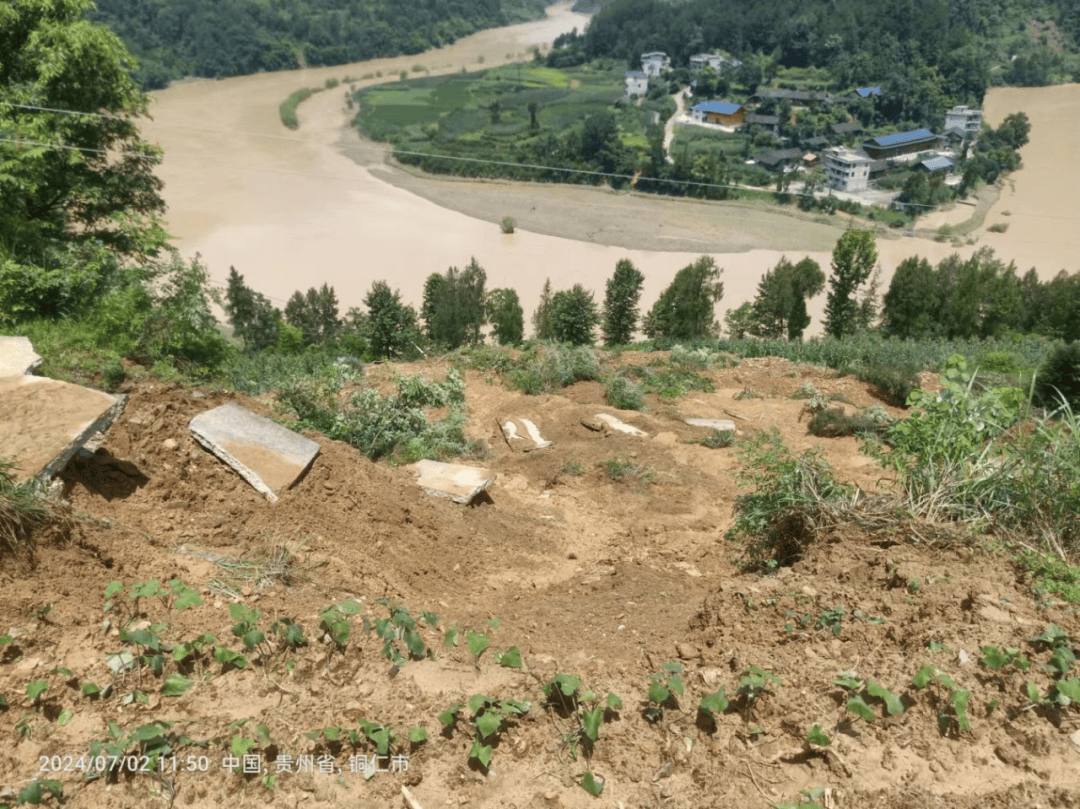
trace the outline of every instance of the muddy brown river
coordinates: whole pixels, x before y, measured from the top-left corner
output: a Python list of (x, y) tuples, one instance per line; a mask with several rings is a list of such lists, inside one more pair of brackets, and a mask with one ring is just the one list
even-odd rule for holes
[[(356, 85), (378, 83), (420, 64), (432, 73), (453, 72), (526, 59), (529, 46), (549, 44), (560, 32), (584, 28), (587, 18), (563, 4), (550, 7), (548, 20), (481, 32), (449, 47), (415, 55), (342, 66), (179, 83), (154, 94), (152, 121), (143, 126), (145, 137), (164, 147), (163, 177), (169, 230), (184, 255), (200, 254), (219, 285), (234, 265), (249, 284), (282, 305), (293, 291), (327, 283), (335, 287), (342, 309), (360, 305), (373, 280), (384, 279), (418, 305), (426, 275), (477, 259), (487, 272), (489, 288), (511, 286), (519, 292), (528, 318), (548, 277), (556, 290), (581, 282), (602, 300), (605, 283), (619, 259), (629, 257), (646, 276), (641, 306), (647, 309), (680, 268), (707, 252), (724, 268), (725, 296), (717, 308), (718, 316), (754, 296), (759, 277), (782, 256), (812, 255), (825, 267), (845, 221), (820, 223), (746, 205), (664, 199), (597, 188), (417, 178), (384, 164), (382, 147), (364, 143), (348, 125), (344, 86), (318, 93), (300, 106), (301, 129), (292, 132), (279, 123), (278, 104), (297, 88), (322, 86), (326, 80), (383, 73)], [(992, 90), (985, 103), (987, 121), (996, 124), (1012, 111), (1025, 110), (1033, 122), (1032, 143), (1023, 150), (1024, 168), (1013, 175), (972, 245), (959, 248), (927, 239), (897, 237), (877, 240), (886, 284), (897, 262), (915, 253), (935, 261), (957, 250), (964, 254), (986, 243), (1024, 270), (1034, 265), (1046, 279), (1061, 269), (1077, 270), (1080, 245), (1076, 213), (1065, 194), (1080, 187), (1080, 165), (1068, 152), (1080, 127), (1080, 85)], [(811, 302), (812, 333), (819, 332), (825, 295)], [(514, 235), (503, 235), (496, 223), (509, 214), (520, 224)], [(985, 226), (1007, 222), (1006, 233), (987, 233)]]

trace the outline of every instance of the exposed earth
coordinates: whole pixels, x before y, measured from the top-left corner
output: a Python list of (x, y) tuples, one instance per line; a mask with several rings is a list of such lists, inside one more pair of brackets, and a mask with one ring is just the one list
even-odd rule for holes
[[(476, 372), (466, 374), (469, 433), (489, 447), (482, 464), (498, 475), (486, 495), (467, 507), (424, 494), (409, 468), (370, 462), (347, 445), (308, 432), (323, 448), (309, 472), (273, 505), (189, 437), (189, 419), (228, 400), (271, 415), (272, 401), (163, 384), (128, 383), (129, 402), (92, 462), (69, 468), (64, 486), (73, 519), (36, 536), (0, 566), (0, 630), (13, 636), (0, 658), (0, 804), (11, 801), (37, 774), (62, 782), (69, 805), (95, 807), (404, 806), (403, 785), (420, 807), (763, 807), (798, 801), (800, 789), (829, 788), (819, 802), (834, 807), (1074, 807), (1080, 804), (1080, 713), (1026, 710), (1025, 681), (1047, 689), (1049, 652), (1028, 642), (1054, 622), (1074, 640), (1080, 636), (1077, 610), (1039, 597), (1007, 559), (947, 533), (894, 525), (824, 527), (800, 560), (765, 577), (738, 567), (744, 549), (725, 540), (738, 493), (739, 444), (774, 427), (795, 452), (819, 446), (838, 476), (871, 496), (887, 485), (854, 438), (820, 439), (809, 434), (793, 393), (806, 382), (859, 408), (879, 403), (866, 384), (819, 369), (767, 358), (708, 373), (717, 390), (665, 402), (649, 395), (649, 412), (617, 411), (605, 405), (600, 383), (579, 383), (558, 395), (526, 396)], [(229, 671), (206, 650), (180, 665), (168, 654), (161, 677), (146, 669), (113, 675), (106, 659), (124, 646), (104, 620), (152, 622), (166, 647), (213, 632), (217, 644), (242, 653), (235, 604), (255, 609), (272, 653)], [(176, 742), (177, 773), (124, 772), (115, 781), (82, 779), (90, 743), (161, 720), (193, 743)], [(372, 621), (391, 615), (382, 598), (408, 609), (433, 657), (403, 662), (396, 674), (357, 614), (343, 652), (318, 628), (321, 610), (351, 598)], [(623, 703), (602, 725), (590, 760), (572, 758), (561, 740), (575, 720), (548, 708), (540, 686), (558, 672), (576, 674), (601, 697), (613, 691)], [(357, 729), (359, 719), (392, 725), (401, 741), (411, 728), (427, 728), (427, 740), (411, 751), (404, 740), (393, 749), (409, 756), (408, 772), (350, 773), (351, 744), (304, 736), (328, 728)], [(478, 694), (532, 704), (500, 732), (488, 772), (469, 761), (473, 732), (465, 708), (452, 735), (440, 733), (439, 713)], [(835, 679), (846, 669), (899, 695), (906, 710), (894, 717), (869, 696), (874, 722), (854, 718)], [(105, 597), (110, 581), (132, 584), (176, 577), (198, 593), (203, 604), (179, 611), (162, 598)], [(950, 724), (948, 690), (911, 684), (924, 665), (935, 665), (971, 691), (969, 732)], [(686, 692), (654, 722), (645, 717), (651, 675), (678, 661)], [(735, 447), (712, 449), (685, 442), (704, 433), (682, 422), (685, 417), (733, 418), (738, 430)], [(531, 419), (553, 446), (528, 453), (511, 447), (497, 426), (508, 418)], [(992, 671), (979, 663), (985, 645), (1017, 647), (1035, 663), (1027, 672)], [(243, 775), (222, 768), (237, 736), (249, 739), (266, 773)], [(754, 665), (780, 679), (750, 706), (736, 700), (740, 678)], [(369, 381), (385, 386), (395, 372), (443, 376), (445, 362), (367, 368)], [(447, 647), (443, 634), (452, 626), (488, 635), (491, 645), (475, 662), (466, 642)], [(331, 756), (334, 773), (275, 771), (286, 758)], [(270, 630), (283, 617), (296, 620), (309, 644), (290, 652)], [(701, 697), (724, 687), (732, 706), (711, 723), (696, 710)], [(585, 426), (607, 412), (649, 433), (641, 438)], [(810, 748), (806, 734), (816, 722), (833, 740), (828, 748)], [(587, 770), (606, 781), (598, 799), (577, 784)], [(603, 461), (634, 463), (638, 471), (613, 480)], [(193, 682), (179, 697), (162, 693), (175, 673)], [(502, 667), (496, 654), (517, 646), (523, 667)], [(86, 682), (113, 687), (104, 698), (81, 695)], [(185, 771), (187, 756), (206, 756), (206, 772)], [(26, 686), (42, 679), (49, 689), (32, 702)], [(438, 614), (437, 630), (419, 618), (427, 610)], [(650, 362), (649, 355), (623, 355), (622, 362)], [(122, 699), (138, 689), (148, 704)]]

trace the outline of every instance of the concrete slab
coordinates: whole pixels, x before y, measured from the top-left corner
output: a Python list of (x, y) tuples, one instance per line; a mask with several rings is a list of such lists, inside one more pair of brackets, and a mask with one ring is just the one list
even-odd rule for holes
[(17, 465), (13, 471), (17, 479), (50, 478), (61, 471), (72, 457), (95, 433), (107, 429), (122, 411), (126, 397), (112, 395), (73, 384), (43, 377), (24, 375), (0, 378), (0, 455), (17, 458)]
[(235, 470), (257, 490), (273, 502), (277, 501), (279, 493), (290, 487), (309, 467), (321, 449), (318, 444), (238, 405), (229, 403), (203, 413), (192, 419), (188, 427), (192, 436), (212, 453)]
[(541, 449), (549, 447), (553, 444), (551, 441), (543, 439), (535, 423), (527, 419), (522, 419), (521, 421), (531, 439), (533, 440), (536, 449)]
[(0, 377), (19, 376), (30, 373), (43, 362), (42, 358), (34, 351), (29, 339), (21, 336), (0, 336)]
[(709, 428), (723, 432), (728, 431), (735, 432), (736, 428), (733, 420), (725, 419), (699, 418), (688, 418), (684, 420), (687, 425)]
[(523, 437), (517, 434), (517, 428), (515, 424), (512, 420), (507, 420), (502, 426), (503, 433), (507, 441), (518, 440), (524, 440)]
[(432, 496), (446, 497), (458, 503), (468, 504), (481, 492), (487, 489), (495, 479), (496, 475), (487, 469), (444, 463), (425, 459), (414, 464), (413, 468), (419, 475), (418, 483)]
[(595, 418), (607, 424), (611, 429), (631, 435), (644, 437), (649, 434), (633, 426), (626, 423), (615, 417), (608, 414), (597, 414)]

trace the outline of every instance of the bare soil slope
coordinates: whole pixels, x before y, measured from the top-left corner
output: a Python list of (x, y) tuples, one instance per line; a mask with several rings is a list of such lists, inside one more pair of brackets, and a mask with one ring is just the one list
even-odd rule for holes
[[(187, 423), (204, 410), (230, 400), (270, 415), (270, 403), (218, 392), (140, 383), (93, 461), (69, 469), (65, 488), (79, 521), (45, 535), (0, 566), (0, 630), (14, 637), (0, 649), (0, 771), (0, 804), (11, 801), (37, 774), (63, 782), (71, 806), (401, 806), (406, 785), (421, 807), (763, 807), (798, 799), (799, 790), (826, 786), (836, 807), (1072, 807), (1080, 805), (1080, 750), (1069, 739), (1080, 724), (1075, 707), (1052, 713), (1024, 709), (1023, 682), (1047, 689), (1049, 652), (1027, 644), (1053, 621), (1073, 639), (1080, 637), (1077, 612), (1038, 598), (1007, 561), (905, 532), (838, 527), (819, 536), (801, 560), (767, 578), (739, 570), (739, 549), (724, 541), (737, 495), (738, 447), (716, 450), (684, 442), (702, 432), (681, 422), (692, 415), (736, 419), (739, 441), (775, 426), (794, 451), (820, 445), (839, 477), (873, 494), (881, 473), (851, 438), (824, 440), (809, 435), (792, 394), (806, 380), (861, 407), (877, 401), (864, 383), (780, 360), (755, 360), (711, 374), (717, 391), (668, 403), (650, 398), (650, 412), (620, 412), (606, 406), (598, 383), (581, 383), (559, 395), (527, 397), (470, 372), (467, 393), (470, 432), (488, 443), (497, 480), (483, 500), (468, 508), (425, 495), (408, 469), (371, 463), (347, 446), (315, 435), (323, 451), (299, 483), (273, 506), (189, 438)], [(184, 669), (168, 657), (165, 673), (183, 672), (194, 684), (179, 697), (163, 695), (164, 679), (147, 669), (114, 677), (105, 660), (124, 646), (102, 620), (135, 611), (143, 621), (167, 622), (160, 635), (169, 646), (211, 631), (219, 644), (241, 652), (230, 605), (258, 609), (263, 632), (278, 618), (296, 619), (310, 643), (287, 655), (275, 640), (270, 658), (228, 670), (208, 654)], [(205, 746), (178, 746), (176, 773), (123, 772), (115, 779), (83, 779), (90, 743), (157, 720)], [(318, 627), (321, 609), (355, 598), (372, 620), (390, 615), (381, 597), (408, 608), (434, 658), (406, 661), (397, 672), (356, 616), (348, 645), (336, 654)], [(598, 694), (617, 693), (624, 705), (603, 724), (590, 761), (572, 758), (561, 740), (576, 721), (545, 708), (541, 685), (557, 672), (578, 674)], [(392, 725), (402, 740), (410, 727), (427, 728), (425, 744), (394, 746), (409, 757), (408, 772), (350, 773), (349, 755), (373, 753), (370, 748), (304, 735), (339, 726), (356, 730), (359, 718)], [(440, 733), (438, 713), (475, 695), (531, 701), (531, 710), (502, 729), (488, 772), (468, 760), (474, 736), (466, 708), (453, 734)], [(203, 604), (180, 612), (159, 599), (124, 600), (103, 614), (106, 586), (178, 577), (200, 593)], [(854, 719), (833, 679), (847, 669), (898, 694), (907, 710), (890, 718), (873, 698), (874, 723)], [(912, 687), (916, 670), (934, 664), (971, 692), (971, 731), (955, 732), (947, 689)], [(684, 667), (685, 694), (653, 723), (644, 716), (651, 675), (675, 660)], [(1019, 646), (1036, 663), (1027, 673), (993, 672), (978, 664), (981, 645)], [(531, 418), (554, 446), (528, 453), (511, 448), (497, 427), (507, 418)], [(781, 679), (751, 705), (737, 702), (738, 681), (754, 665)], [(248, 738), (264, 772), (244, 774), (222, 768), (235, 736)], [(491, 646), (475, 662), (466, 644), (445, 646), (442, 634), (452, 625), (488, 634)], [(648, 433), (645, 439), (588, 428), (597, 413), (613, 413)], [(723, 687), (733, 706), (711, 723), (697, 713), (698, 700)], [(810, 750), (805, 735), (816, 722), (833, 737), (828, 750)], [(238, 568), (234, 560), (258, 561), (261, 574), (232, 579), (233, 597), (222, 586)], [(370, 367), (376, 381), (396, 370), (441, 375), (443, 368), (427, 363), (406, 368)], [(607, 780), (599, 799), (577, 785), (586, 769)], [(627, 460), (642, 471), (613, 480), (602, 461)], [(496, 654), (514, 645), (522, 651), (522, 669), (499, 666)], [(82, 682), (114, 687), (98, 700), (80, 694)], [(206, 772), (187, 771), (188, 755), (208, 757)], [(50, 688), (32, 703), (25, 688), (40, 679)], [(418, 619), (422, 611), (439, 613), (438, 630)], [(148, 703), (120, 699), (137, 689)], [(748, 388), (762, 398), (734, 398)]]

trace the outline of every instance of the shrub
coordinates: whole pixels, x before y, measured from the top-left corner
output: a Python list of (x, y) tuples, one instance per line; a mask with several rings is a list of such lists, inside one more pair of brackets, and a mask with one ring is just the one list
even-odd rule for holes
[(685, 443), (692, 444), (697, 444), (712, 449), (726, 448), (734, 445), (735, 435), (735, 431), (712, 429), (709, 435), (705, 436), (688, 439)]
[(1038, 402), (1043, 406), (1050, 408), (1060, 407), (1063, 398), (1067, 401), (1074, 412), (1080, 411), (1080, 341), (1057, 347), (1045, 361), (1038, 376), (1036, 391)]
[(880, 362), (873, 362), (859, 370), (857, 374), (859, 379), (874, 386), (880, 394), (891, 404), (901, 407), (905, 407), (912, 392), (919, 389), (917, 373), (920, 369), (917, 365), (910, 363), (895, 364)]
[(548, 345), (540, 344), (522, 354), (509, 374), (510, 386), (525, 393), (534, 395), (565, 387), (582, 380), (596, 380), (600, 378), (599, 363), (595, 352), (590, 346)]
[(500, 226), (502, 233), (507, 234), (513, 234), (515, 231), (516, 223), (514, 219), (508, 216), (501, 219)]
[(613, 407), (620, 409), (641, 411), (647, 408), (639, 385), (626, 377), (617, 375), (608, 381), (605, 387), (606, 399), (607, 403)]
[(864, 414), (847, 415), (842, 408), (829, 408), (819, 412), (811, 419), (808, 429), (814, 435), (820, 437), (840, 437), (865, 434), (877, 434), (884, 428)]

